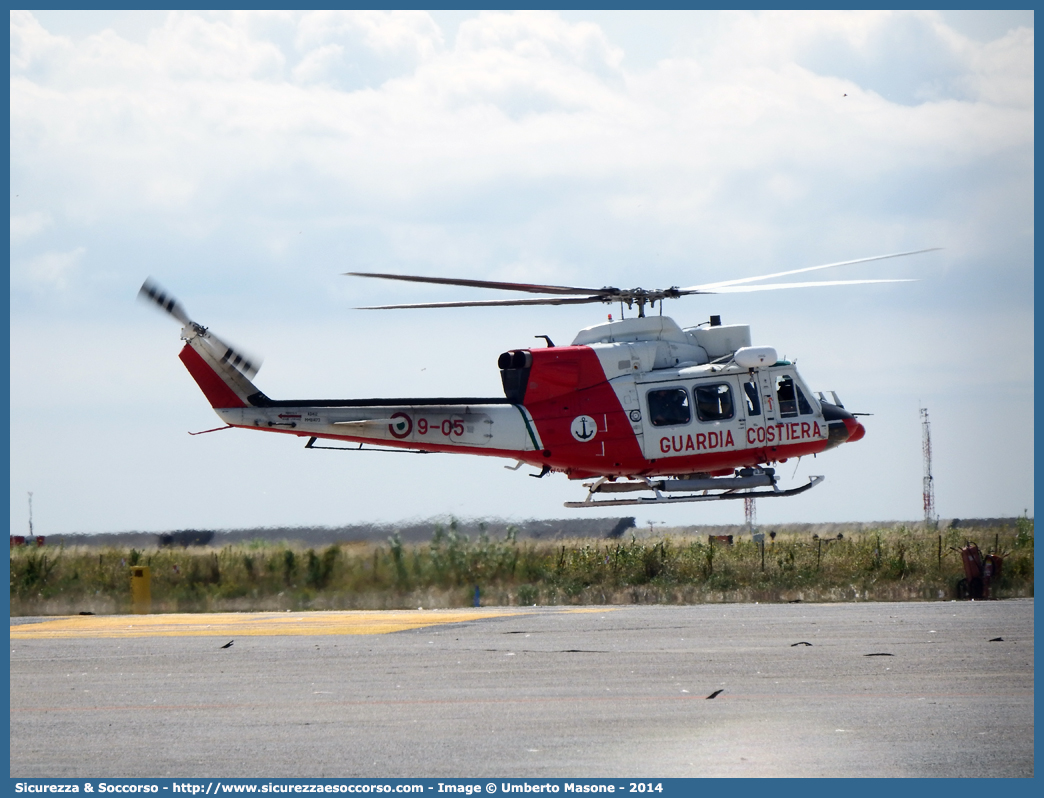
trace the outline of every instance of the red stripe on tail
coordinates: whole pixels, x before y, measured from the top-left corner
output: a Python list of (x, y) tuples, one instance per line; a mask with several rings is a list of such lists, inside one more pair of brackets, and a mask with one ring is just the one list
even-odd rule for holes
[(240, 408), (248, 406), (233, 390), (190, 345), (186, 344), (180, 353), (179, 357), (208, 400), (214, 408)]

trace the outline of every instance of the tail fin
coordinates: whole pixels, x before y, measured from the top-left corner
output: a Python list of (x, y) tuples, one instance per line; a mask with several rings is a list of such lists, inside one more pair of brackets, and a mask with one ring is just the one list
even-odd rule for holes
[(256, 373), (256, 368), (235, 351), (204, 331), (189, 337), (179, 356), (189, 372), (201, 389), (213, 408), (237, 408), (251, 406), (250, 397), (261, 393), (243, 372)]

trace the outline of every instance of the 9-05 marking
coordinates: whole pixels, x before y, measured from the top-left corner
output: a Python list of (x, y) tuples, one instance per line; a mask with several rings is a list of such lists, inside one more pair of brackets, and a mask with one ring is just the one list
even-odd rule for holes
[(429, 431), (433, 432), (441, 432), (442, 436), (449, 437), (454, 436), (461, 437), (464, 433), (464, 426), (463, 421), (459, 420), (444, 419), (441, 423), (432, 424), (427, 419), (421, 418), (417, 420), (417, 430), (419, 435), (426, 435)]

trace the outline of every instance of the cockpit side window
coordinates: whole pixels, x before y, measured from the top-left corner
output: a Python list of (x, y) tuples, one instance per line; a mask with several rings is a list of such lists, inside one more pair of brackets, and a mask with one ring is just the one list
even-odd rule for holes
[(670, 426), (688, 424), (691, 419), (691, 410), (689, 402), (688, 392), (682, 387), (649, 391), (647, 397), (650, 418), (654, 426)]
[(798, 408), (795, 393), (795, 387), (792, 377), (788, 375), (781, 375), (776, 377), (776, 395), (779, 408), (780, 417), (784, 418), (795, 417), (798, 415)]
[(734, 404), (729, 384), (716, 384), (714, 385), (701, 385), (694, 388), (695, 398), (697, 409), (697, 415), (700, 421), (716, 421), (730, 419), (734, 416)]
[(745, 394), (748, 416), (757, 416), (761, 415), (760, 400), (758, 393), (758, 386), (755, 380), (751, 379), (750, 381), (743, 383), (744, 392)]

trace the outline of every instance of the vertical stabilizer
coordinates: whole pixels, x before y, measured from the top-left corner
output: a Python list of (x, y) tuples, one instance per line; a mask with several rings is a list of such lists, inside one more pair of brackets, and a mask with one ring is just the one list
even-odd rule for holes
[(250, 406), (247, 398), (260, 392), (235, 364), (241, 357), (232, 349), (219, 343), (216, 347), (208, 333), (193, 333), (187, 341), (179, 356), (189, 372), (201, 389), (213, 408), (237, 408)]

